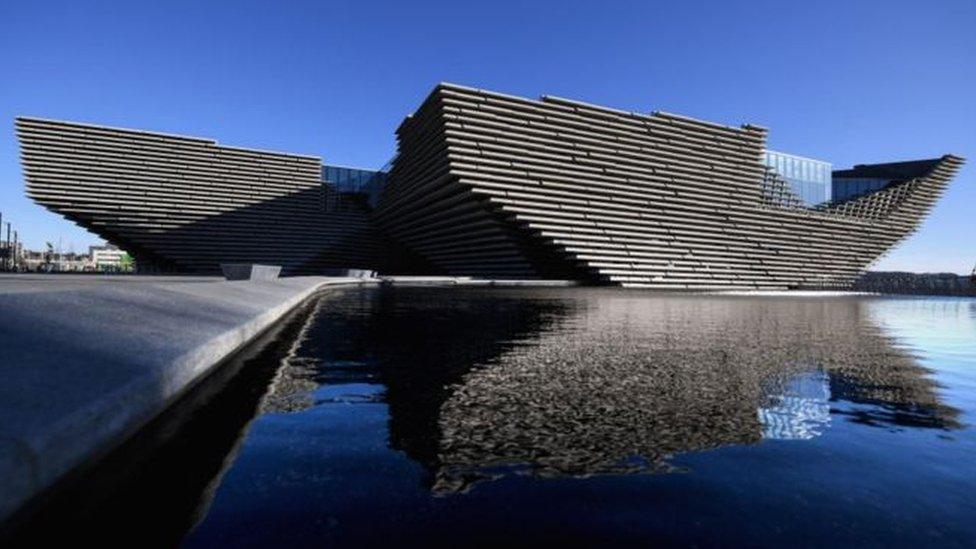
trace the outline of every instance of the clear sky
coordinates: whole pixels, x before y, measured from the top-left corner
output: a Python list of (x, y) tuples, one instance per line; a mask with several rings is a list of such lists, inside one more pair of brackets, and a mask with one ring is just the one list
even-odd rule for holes
[(0, 0), (0, 209), (33, 249), (58, 240), (80, 251), (98, 239), (26, 200), (13, 127), (15, 115), (30, 115), (208, 137), (225, 144), (318, 155), (328, 162), (365, 167), (381, 167), (395, 152), (394, 128), (440, 80), (530, 97), (551, 94), (633, 111), (663, 110), (733, 125), (750, 122), (770, 128), (769, 148), (832, 161), (836, 166), (933, 157), (952, 152), (971, 160), (918, 233), (875, 266), (880, 269), (969, 272), (976, 260), (976, 0), (765, 2), (627, 1), (480, 2), (198, 1), (132, 2)]

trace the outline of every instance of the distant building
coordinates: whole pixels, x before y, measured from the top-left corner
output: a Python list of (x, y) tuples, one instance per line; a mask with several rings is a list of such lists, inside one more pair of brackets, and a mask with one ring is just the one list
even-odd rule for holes
[(91, 270), (89, 256), (85, 254), (70, 252), (56, 254), (54, 263), (58, 271), (63, 272), (81, 272)]
[(100, 246), (89, 246), (90, 263), (96, 271), (113, 271), (122, 270), (123, 266), (123, 257), (126, 256), (126, 252), (111, 244)]
[(0, 270), (12, 269), (19, 265), (20, 261), (24, 254), (23, 246), (21, 242), (8, 242), (0, 241)]
[(88, 255), (70, 252), (62, 253), (47, 251), (23, 250), (18, 263), (18, 270), (33, 272), (85, 272), (94, 270)]
[(44, 252), (32, 250), (25, 250), (18, 265), (24, 270), (29, 271), (37, 271), (42, 270), (46, 262)]
[(89, 246), (89, 254), (70, 252), (58, 252), (50, 248), (46, 250), (27, 250), (18, 245), (18, 253), (17, 270), (31, 272), (107, 272), (128, 271), (132, 269), (132, 261), (126, 252), (113, 245)]

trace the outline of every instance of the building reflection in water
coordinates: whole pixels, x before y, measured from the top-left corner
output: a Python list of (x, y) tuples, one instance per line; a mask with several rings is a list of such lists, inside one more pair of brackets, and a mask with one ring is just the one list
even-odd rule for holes
[[(309, 411), (304, 422), (317, 424), (309, 433), (331, 432), (320, 407), (387, 404), (387, 444), (423, 466), (425, 487), (435, 494), (460, 494), (480, 482), (509, 475), (560, 477), (672, 471), (677, 454), (731, 445), (757, 444), (764, 439), (806, 440), (827, 434), (839, 421), (883, 429), (959, 429), (961, 412), (940, 402), (940, 390), (924, 362), (937, 359), (941, 371), (973, 368), (972, 334), (976, 334), (976, 305), (969, 301), (842, 298), (820, 299), (674, 295), (595, 289), (510, 290), (444, 289), (368, 289), (331, 293), (278, 329), (280, 336), (249, 351), (72, 486), (66, 488), (12, 536), (32, 542), (66, 531), (124, 535), (131, 529), (162, 544), (173, 544), (204, 517), (248, 442), (253, 426)], [(302, 446), (305, 430), (278, 434), (287, 445)], [(314, 479), (319, 469), (335, 466), (311, 460), (301, 474)], [(915, 357), (913, 348), (955, 355)], [(350, 409), (347, 419), (354, 423), (366, 410)], [(264, 463), (273, 479), (278, 463)], [(354, 444), (340, 436), (329, 444)]]
[[(288, 412), (336, 402), (383, 399), (389, 404), (389, 444), (424, 465), (435, 493), (460, 493), (480, 481), (510, 474), (565, 476), (671, 471), (671, 455), (735, 444), (754, 444), (763, 439), (809, 439), (828, 431), (831, 421), (850, 420), (881, 427), (957, 428), (958, 411), (940, 403), (936, 384), (916, 358), (895, 344), (867, 313), (872, 300), (688, 296), (599, 290), (459, 291), (409, 289), (368, 291), (344, 297), (346, 304), (324, 299), (284, 363), (261, 406), (263, 412)], [(315, 391), (317, 387), (347, 385), (351, 390)], [(362, 390), (363, 384), (381, 384), (386, 391)]]
[(781, 393), (767, 396), (768, 403), (759, 407), (758, 412), (759, 420), (763, 427), (762, 438), (792, 440), (809, 439), (822, 434), (822, 428), (830, 423), (830, 387), (829, 376), (821, 370), (800, 374), (783, 385)]

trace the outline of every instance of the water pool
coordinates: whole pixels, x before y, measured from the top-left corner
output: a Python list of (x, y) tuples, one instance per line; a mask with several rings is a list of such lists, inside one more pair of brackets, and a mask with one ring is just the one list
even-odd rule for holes
[(976, 538), (976, 300), (960, 298), (802, 297), (671, 295), (607, 289), (522, 289), (378, 288), (330, 293), (315, 301), (269, 351), (251, 360), (236, 378), (168, 431), (167, 441), (136, 461), (139, 471), (110, 489), (123, 495), (89, 506), (89, 519), (113, 508), (115, 518), (151, 503), (159, 538), (191, 546), (536, 544), (801, 545), (972, 546)]

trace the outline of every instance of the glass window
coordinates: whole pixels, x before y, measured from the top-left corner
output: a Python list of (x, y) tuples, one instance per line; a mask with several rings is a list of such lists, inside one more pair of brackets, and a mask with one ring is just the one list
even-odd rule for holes
[(773, 151), (764, 151), (766, 165), (773, 169), (784, 179), (788, 182), (794, 194), (808, 206), (814, 205), (829, 200), (833, 193), (830, 167), (829, 163), (790, 155)]

